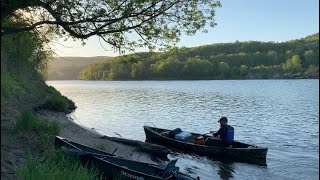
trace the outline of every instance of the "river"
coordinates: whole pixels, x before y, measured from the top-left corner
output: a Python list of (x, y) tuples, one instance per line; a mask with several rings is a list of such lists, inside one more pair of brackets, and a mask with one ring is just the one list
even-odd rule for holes
[(47, 83), (75, 102), (77, 108), (71, 115), (76, 123), (89, 128), (93, 128), (106, 135), (145, 141), (145, 136), (142, 125), (146, 125), (169, 129), (180, 128), (185, 131), (203, 133), (219, 129), (218, 119), (222, 116), (226, 116), (229, 120), (229, 124), (235, 128), (235, 140), (254, 144), (268, 148), (267, 161), (267, 166), (261, 166), (243, 163), (225, 163), (211, 160), (207, 158), (177, 153), (169, 154), (170, 159), (178, 158), (177, 166), (184, 172), (194, 176), (199, 176), (202, 180), (223, 179), (278, 179), (299, 180), (303, 179), (314, 180), (319, 179), (319, 80), (206, 80), (202, 81), (47, 81)]

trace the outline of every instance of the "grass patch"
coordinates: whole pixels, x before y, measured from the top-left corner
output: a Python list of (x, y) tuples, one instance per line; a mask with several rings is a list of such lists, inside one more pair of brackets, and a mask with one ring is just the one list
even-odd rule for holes
[(19, 118), (16, 123), (16, 128), (19, 130), (31, 130), (34, 126), (36, 121), (38, 121), (36, 117), (29, 111), (22, 111), (22, 112)]
[(26, 111), (22, 111), (20, 117), (16, 123), (16, 128), (19, 130), (34, 130), (39, 131), (45, 134), (50, 136), (54, 136), (59, 134), (60, 130), (59, 124), (56, 122), (48, 122), (44, 120), (37, 118), (32, 112), (28, 111), (24, 110)]
[(66, 99), (62, 96), (58, 94), (54, 94), (50, 96), (48, 96), (50, 97), (46, 100), (45, 105), (51, 109), (54, 110), (59, 111), (63, 111), (61, 112), (65, 111), (66, 107), (68, 106), (67, 103)]
[(32, 112), (26, 110), (21, 113), (20, 117), (16, 123), (16, 129), (21, 130), (33, 130), (41, 133), (40, 134), (39, 137), (41, 138), (41, 142), (44, 148), (49, 149), (53, 148), (52, 147), (51, 143), (55, 136), (59, 134), (60, 130), (60, 125), (56, 122), (48, 122), (35, 116)]
[(29, 154), (26, 165), (20, 169), (17, 170), (17, 174), (19, 179), (26, 180), (41, 180), (45, 179), (52, 180), (63, 180), (76, 179), (83, 180), (102, 179), (99, 175), (98, 171), (95, 170), (82, 165), (80, 161), (76, 158), (67, 156), (60, 150), (55, 150), (52, 142), (55, 136), (59, 134), (60, 128), (57, 122), (48, 122), (37, 117), (33, 113), (29, 111), (23, 111), (20, 116), (16, 124), (16, 129), (21, 130), (29, 130), (36, 131), (40, 133), (41, 142), (46, 150), (46, 157), (45, 161), (41, 162)]
[(49, 96), (45, 102), (44, 105), (47, 109), (55, 110), (56, 111), (65, 112), (69, 110), (73, 110), (76, 108), (74, 102), (70, 100), (66, 97), (64, 96), (59, 92), (51, 86), (49, 87), (48, 87), (47, 91), (49, 94)]
[(88, 168), (82, 165), (78, 159), (67, 156), (60, 150), (53, 153), (52, 152), (42, 164), (36, 159), (29, 154), (26, 165), (22, 169), (18, 170), (17, 174), (20, 179), (25, 180), (41, 180), (45, 179), (54, 180), (66, 180), (73, 179), (82, 180), (103, 179), (99, 175), (98, 171), (91, 168)]
[(24, 91), (28, 93), (31, 93), (31, 87), (27, 86), (29, 85), (21, 79), (17, 77), (8, 74), (4, 74), (2, 78), (1, 76), (1, 96), (4, 97), (8, 97), (11, 95), (15, 94), (19, 94)]

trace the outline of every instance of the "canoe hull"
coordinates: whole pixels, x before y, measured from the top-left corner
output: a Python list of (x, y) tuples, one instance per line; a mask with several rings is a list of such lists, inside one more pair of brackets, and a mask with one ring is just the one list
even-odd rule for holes
[[(161, 134), (162, 131), (170, 131), (168, 130), (144, 126), (144, 129), (146, 137), (146, 141), (149, 142), (154, 143), (182, 151), (182, 152), (194, 154), (202, 156), (206, 156), (213, 159), (220, 160), (228, 160), (242, 162), (252, 163), (262, 165), (266, 165), (267, 148), (258, 147), (243, 143), (235, 142), (235, 145), (239, 145), (239, 148), (234, 148), (216, 147), (212, 146), (200, 145), (190, 142), (186, 142), (177, 140)], [(201, 134), (191, 133), (196, 136)]]
[[(56, 136), (55, 140), (55, 144), (57, 148), (65, 147), (90, 153), (88, 155), (84, 155), (78, 156), (83, 164), (93, 167), (99, 171), (103, 178), (108, 179), (112, 179), (133, 180), (131, 179), (140, 180), (159, 180), (164, 178), (160, 175), (165, 170), (157, 165), (141, 162), (125, 159), (118, 156), (101, 151), (79, 144), (68, 140), (58, 136)], [(193, 178), (178, 171), (176, 175), (168, 179), (175, 180), (196, 180), (196, 178)]]

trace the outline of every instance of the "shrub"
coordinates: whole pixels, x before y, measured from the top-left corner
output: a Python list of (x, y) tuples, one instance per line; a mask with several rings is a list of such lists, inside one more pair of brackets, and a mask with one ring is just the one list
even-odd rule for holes
[(54, 95), (48, 96), (50, 97), (46, 100), (45, 105), (47, 108), (58, 111), (65, 111), (66, 107), (67, 107), (67, 103), (65, 99), (64, 100), (63, 96), (56, 94), (52, 94)]
[(63, 112), (67, 112), (75, 109), (76, 108), (74, 102), (70, 100), (52, 87), (50, 86), (47, 91), (50, 95), (49, 96), (45, 102), (44, 104), (45, 108), (52, 110)]

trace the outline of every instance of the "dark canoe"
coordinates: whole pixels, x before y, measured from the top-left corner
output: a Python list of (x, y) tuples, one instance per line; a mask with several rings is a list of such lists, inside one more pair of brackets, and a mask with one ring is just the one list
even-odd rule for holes
[(226, 160), (231, 161), (251, 163), (264, 166), (268, 164), (266, 164), (266, 160), (267, 152), (268, 148), (261, 147), (236, 141), (235, 140), (231, 147), (219, 147), (203, 145), (196, 144), (192, 141), (202, 134), (192, 133), (191, 137), (184, 141), (179, 140), (169, 137), (170, 130), (152, 127), (147, 126), (143, 126), (145, 133), (147, 142), (155, 143), (161, 145), (175, 149), (181, 150), (183, 152), (195, 154), (202, 156), (206, 156), (212, 159), (219, 160)]
[(66, 154), (79, 157), (82, 163), (90, 166), (95, 168), (101, 173), (103, 178), (107, 179), (136, 180), (162, 180), (166, 179), (171, 180), (195, 180), (200, 178), (195, 178), (191, 177), (178, 171), (179, 168), (175, 166), (176, 160), (169, 162), (166, 167), (161, 167), (157, 165), (136, 161), (125, 159), (121, 157), (111, 154), (79, 144), (58, 136), (56, 136), (55, 141), (55, 146), (62, 149)]

